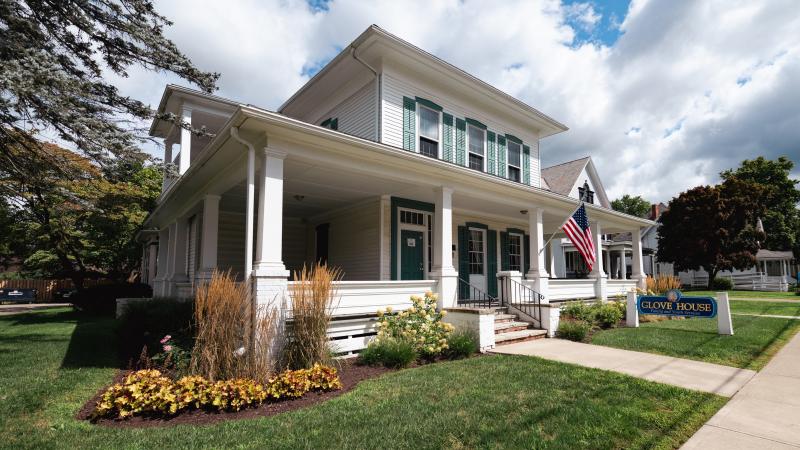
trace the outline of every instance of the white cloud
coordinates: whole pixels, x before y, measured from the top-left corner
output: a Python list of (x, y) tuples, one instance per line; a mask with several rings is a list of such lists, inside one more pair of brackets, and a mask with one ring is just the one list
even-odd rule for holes
[[(274, 109), (308, 78), (304, 70), (332, 57), (373, 22), (517, 97), (568, 125), (571, 131), (542, 141), (543, 163), (552, 164), (590, 154), (594, 159), (612, 198), (625, 193), (640, 194), (653, 201), (664, 200), (695, 185), (716, 182), (718, 172), (760, 154), (773, 157), (784, 153), (800, 164), (800, 18), (794, 0), (775, 0), (763, 3), (725, 0), (666, 2), (634, 0), (619, 27), (623, 34), (613, 46), (576, 42), (577, 27), (597, 27), (601, 20), (599, 10), (586, 3), (565, 7), (555, 0), (462, 1), (454, 0), (373, 1), (333, 0), (324, 11), (315, 11), (298, 0), (241, 1), (160, 1), (156, 7), (176, 23), (167, 33), (202, 69), (221, 72), (220, 95)], [(122, 83), (123, 90), (155, 105), (166, 81), (176, 81), (164, 75), (136, 72)]]

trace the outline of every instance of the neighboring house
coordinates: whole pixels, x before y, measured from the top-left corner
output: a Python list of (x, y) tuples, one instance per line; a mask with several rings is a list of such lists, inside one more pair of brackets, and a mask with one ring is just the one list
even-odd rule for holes
[[(720, 271), (716, 277), (730, 279), (736, 289), (748, 290), (787, 291), (790, 285), (796, 281), (800, 268), (791, 251), (777, 251), (765, 249), (761, 249), (757, 252), (755, 266), (746, 270)], [(658, 261), (656, 254), (658, 246), (658, 223), (644, 230), (642, 234), (642, 244), (644, 251), (644, 269), (646, 274), (657, 276), (662, 274), (678, 276), (685, 287), (706, 287), (708, 283), (708, 273), (705, 269), (676, 272), (672, 264)], [(656, 221), (668, 208), (666, 204), (660, 203), (656, 205), (652, 205), (650, 219)], [(759, 221), (760, 231), (769, 232), (764, 230)]]
[[(499, 297), (498, 274), (525, 276), (518, 281), (526, 290), (540, 292), (547, 299), (603, 297), (630, 289), (643, 280), (641, 247), (633, 245), (631, 280), (609, 280), (601, 262), (586, 279), (550, 278), (543, 243), (552, 234), (563, 237), (559, 227), (576, 206), (574, 182), (568, 192), (555, 191), (545, 183), (561, 184), (558, 175), (543, 181), (539, 140), (566, 131), (567, 127), (543, 113), (376, 26), (371, 26), (274, 112), (173, 85), (167, 86), (157, 112), (171, 113), (196, 129), (203, 126), (214, 137), (202, 137), (167, 120), (154, 120), (150, 135), (165, 140), (166, 160), (175, 162), (178, 176), (166, 178), (158, 205), (146, 221), (144, 274), (158, 296), (189, 295), (198, 281), (207, 280), (214, 269), (229, 270), (253, 281), (255, 295), (262, 304), (284, 296), (292, 272), (320, 260), (343, 269), (344, 279), (337, 287), (341, 300), (335, 314), (367, 314), (384, 305), (407, 305), (409, 295), (431, 290), (439, 293), (440, 307), (453, 306), (478, 294)], [(610, 210), (603, 189), (590, 185), (597, 198), (586, 208), (599, 247), (604, 234), (629, 232), (637, 239), (652, 222)], [(580, 169), (592, 176), (594, 169), (590, 161)]]

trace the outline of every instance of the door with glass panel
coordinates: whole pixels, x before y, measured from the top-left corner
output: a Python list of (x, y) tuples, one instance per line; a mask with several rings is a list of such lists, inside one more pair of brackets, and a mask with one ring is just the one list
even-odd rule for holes
[[(469, 264), (469, 283), (482, 292), (487, 292), (487, 288), (486, 263), (487, 259), (486, 250), (486, 230), (474, 228), (469, 228), (468, 248)], [(474, 296), (478, 293), (471, 290), (471, 296)], [(472, 299), (477, 300), (477, 298)]]

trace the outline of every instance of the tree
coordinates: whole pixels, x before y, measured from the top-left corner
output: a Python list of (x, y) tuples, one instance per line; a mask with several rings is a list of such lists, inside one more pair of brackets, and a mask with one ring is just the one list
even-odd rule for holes
[(759, 206), (757, 200), (763, 192), (763, 188), (757, 184), (737, 179), (731, 179), (718, 186), (700, 186), (680, 194), (669, 203), (669, 209), (661, 215), (658, 242), (657, 256), (660, 261), (673, 263), (678, 271), (705, 269), (709, 273), (708, 286), (710, 289), (717, 274), (720, 270), (745, 269), (754, 266), (759, 240), (763, 240), (763, 234), (757, 231), (755, 226), (757, 219), (763, 212), (763, 207)]
[(780, 157), (776, 160), (769, 160), (761, 157), (751, 160), (744, 160), (738, 168), (724, 171), (720, 174), (723, 180), (730, 180), (737, 179), (757, 184), (761, 187), (763, 194), (755, 200), (760, 204), (764, 211), (761, 217), (765, 229), (766, 241), (763, 247), (773, 250), (787, 250), (794, 249), (796, 256), (800, 257), (800, 212), (797, 207), (800, 202), (800, 190), (796, 187), (800, 181), (789, 178), (794, 163), (786, 157)]
[(102, 167), (116, 160), (142, 161), (146, 158), (136, 146), (145, 135), (140, 124), (153, 118), (153, 110), (141, 102), (121, 94), (103, 75), (109, 72), (126, 78), (128, 69), (137, 66), (150, 70), (171, 72), (209, 92), (214, 90), (219, 74), (199, 71), (163, 33), (164, 27), (172, 25), (167, 19), (156, 12), (151, 0), (67, 0), (54, 2), (35, 0), (0, 0), (0, 90), (0, 165), (12, 173), (17, 170), (14, 157), (21, 149), (40, 159), (39, 165), (49, 165), (49, 169), (57, 171), (63, 164), (69, 164), (62, 152), (50, 154), (37, 145), (36, 141), (24, 138), (38, 130), (53, 133), (65, 142), (73, 144), (81, 156)]
[(650, 211), (651, 206), (649, 202), (640, 196), (633, 196), (626, 194), (621, 197), (621, 198), (613, 200), (611, 203), (612, 209), (634, 216), (641, 217), (647, 217)]
[(18, 179), (0, 166), (0, 194), (12, 200), (9, 206), (22, 242), (28, 245), (16, 248), (17, 256), (24, 259), (24, 270), (38, 277), (69, 277), (80, 290), (86, 277), (101, 276), (120, 280), (126, 278), (137, 267), (141, 248), (133, 239), (160, 192), (161, 171), (157, 166), (142, 164), (107, 165), (104, 170), (84, 157), (53, 144), (40, 144), (38, 151), (55, 157), (64, 162), (61, 168), (54, 169), (28, 147), (14, 146), (7, 150), (15, 157), (16, 171), (21, 171), (28, 176)]

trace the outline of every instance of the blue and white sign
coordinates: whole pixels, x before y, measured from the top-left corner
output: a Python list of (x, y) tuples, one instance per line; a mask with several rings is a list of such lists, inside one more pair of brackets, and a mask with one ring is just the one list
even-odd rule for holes
[(638, 297), (637, 302), (638, 314), (711, 318), (717, 317), (717, 303), (715, 299), (711, 297), (685, 297), (677, 290), (674, 289), (666, 292), (663, 296), (642, 295)]

